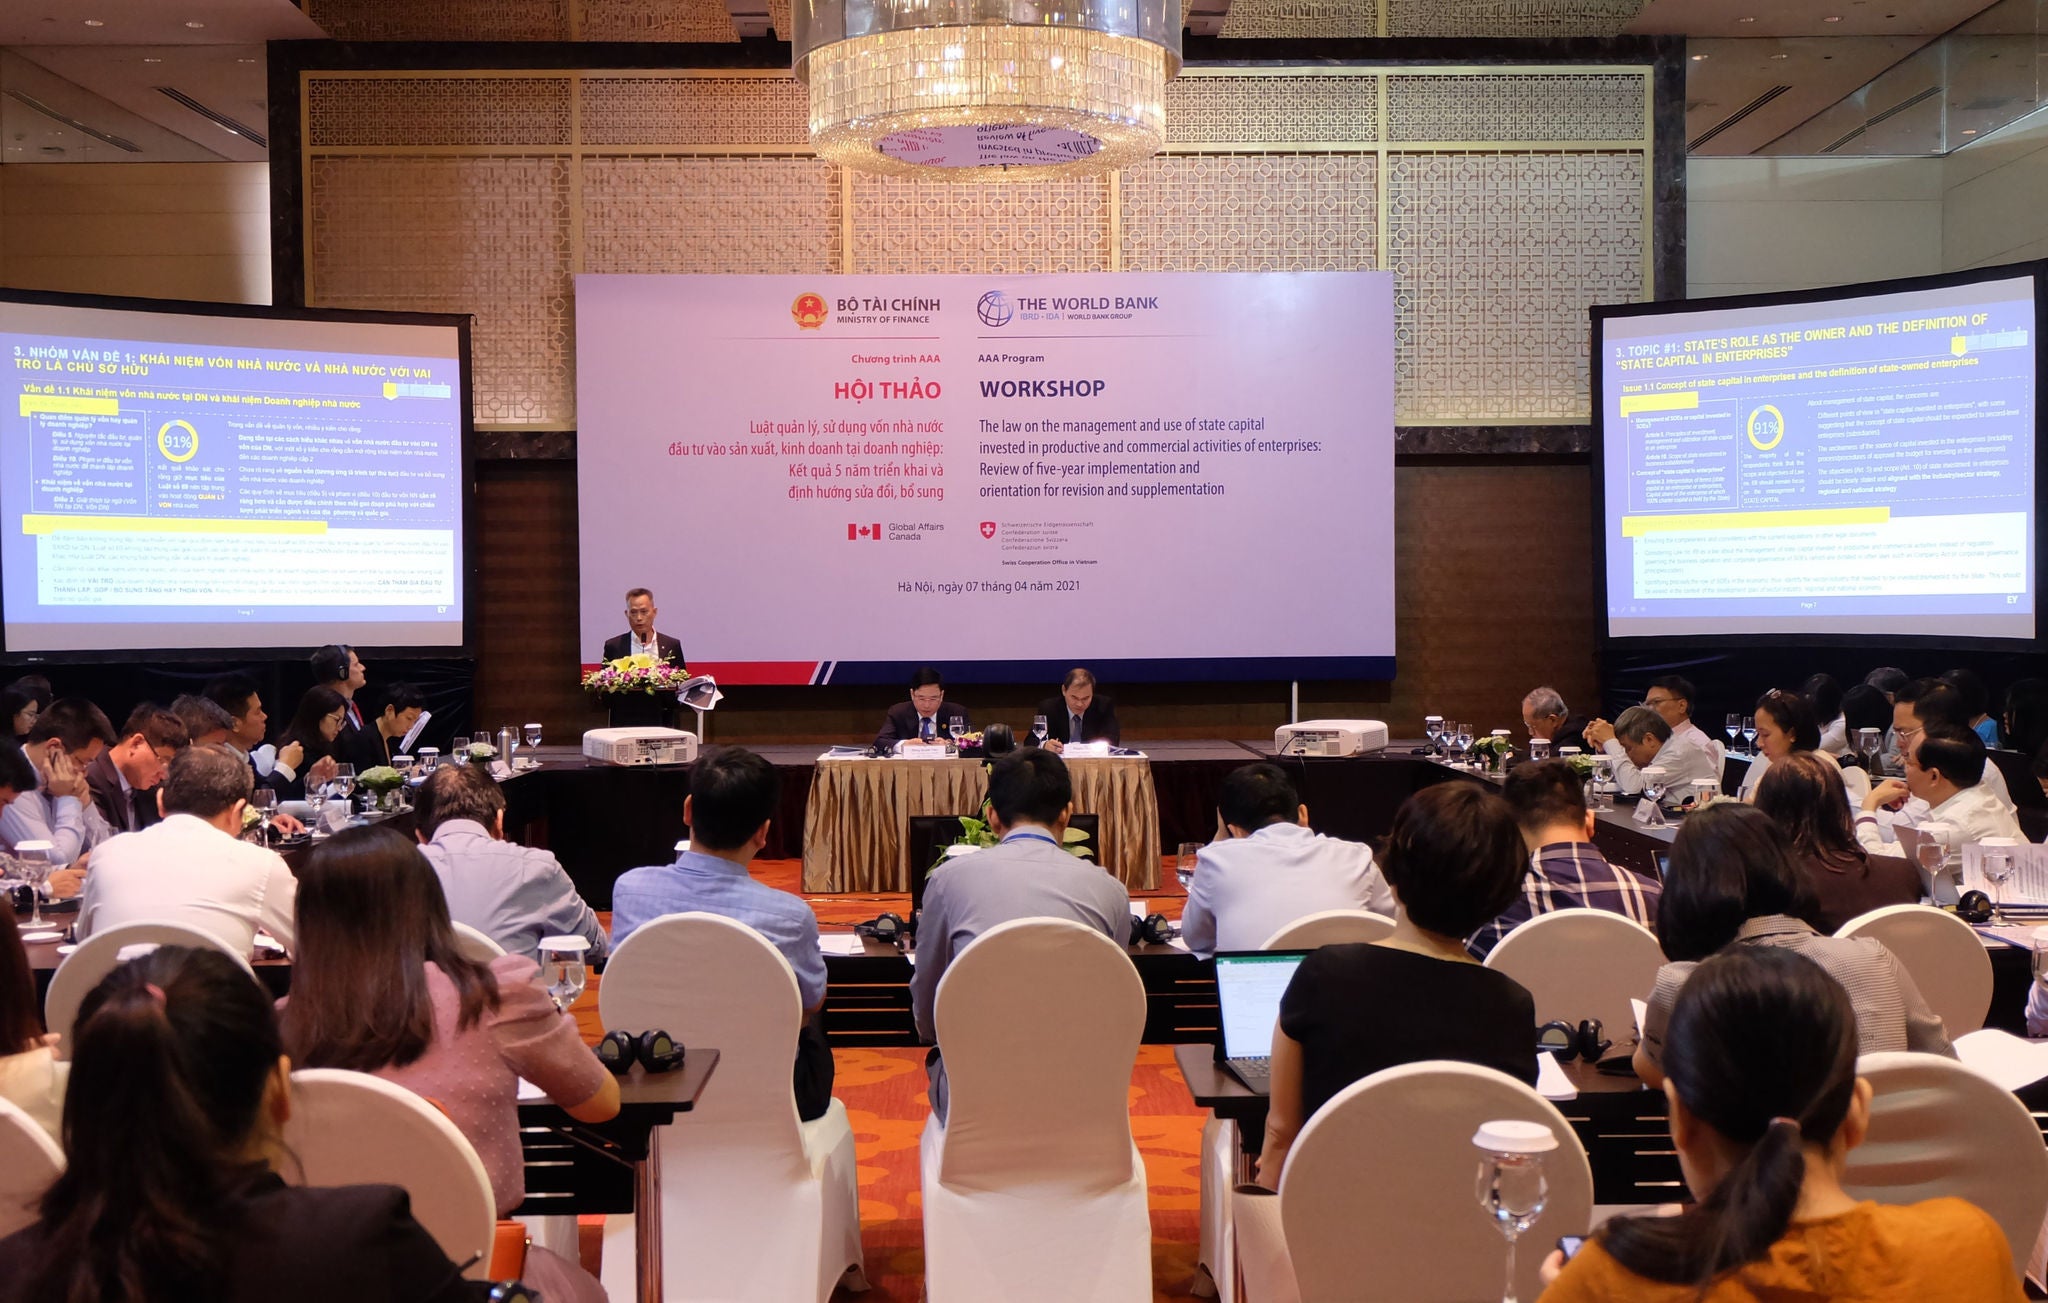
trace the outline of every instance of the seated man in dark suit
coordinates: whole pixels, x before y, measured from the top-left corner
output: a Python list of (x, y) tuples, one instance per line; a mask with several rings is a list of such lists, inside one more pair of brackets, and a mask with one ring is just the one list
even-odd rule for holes
[(923, 667), (914, 673), (909, 682), (910, 700), (892, 705), (874, 743), (876, 750), (886, 750), (903, 741), (941, 741), (947, 738), (949, 725), (957, 721), (965, 730), (971, 726), (965, 709), (946, 700), (942, 676), (935, 668)]
[(1106, 741), (1114, 745), (1120, 744), (1120, 724), (1116, 716), (1113, 699), (1097, 691), (1095, 679), (1089, 670), (1078, 667), (1069, 671), (1062, 683), (1060, 696), (1047, 698), (1039, 703), (1036, 713), (1045, 717), (1048, 731), (1045, 745), (1057, 752), (1068, 742)]
[(86, 769), (86, 778), (96, 809), (116, 833), (137, 831), (161, 819), (156, 793), (170, 760), (189, 742), (186, 727), (177, 715), (151, 703), (143, 703), (132, 711), (121, 732), (119, 742), (103, 751)]
[(1584, 733), (1586, 721), (1570, 712), (1561, 696), (1554, 688), (1544, 686), (1531, 691), (1523, 700), (1522, 711), (1525, 728), (1531, 738), (1547, 739), (1552, 745), (1554, 756), (1561, 747), (1577, 747), (1583, 752), (1589, 749)]

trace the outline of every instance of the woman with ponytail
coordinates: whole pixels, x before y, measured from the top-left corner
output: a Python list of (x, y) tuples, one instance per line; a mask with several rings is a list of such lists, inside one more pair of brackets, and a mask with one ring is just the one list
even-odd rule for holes
[(85, 998), (77, 1025), (62, 1126), (68, 1167), (41, 1200), (39, 1222), (0, 1242), (0, 1303), (246, 1303), (290, 1297), (296, 1303), (451, 1303), (477, 1295), (411, 1214), (405, 1192), (389, 1185), (315, 1189), (286, 1186), (273, 1168), (290, 1165), (278, 1138), (290, 1111), (289, 1071), (269, 997), (243, 967), (214, 950), (165, 947), (118, 967)]
[(2007, 1241), (1990, 1216), (1960, 1199), (1940, 1198), (1902, 1207), (1857, 1201), (1841, 1185), (1847, 1154), (1865, 1138), (1872, 1087), (1855, 1073), (1859, 1041), (1855, 1014), (1846, 990), (1812, 961), (1786, 949), (1740, 947), (1701, 963), (1677, 997), (1665, 1050), (1670, 1128), (1687, 1184), (1699, 1201), (1676, 1216), (1625, 1217), (1609, 1221), (1568, 1264), (1556, 1253), (1543, 1266), (1548, 1285), (1539, 1303), (1755, 1303), (1800, 1300), (1895, 1300), (2015, 1303), (2024, 1298)]

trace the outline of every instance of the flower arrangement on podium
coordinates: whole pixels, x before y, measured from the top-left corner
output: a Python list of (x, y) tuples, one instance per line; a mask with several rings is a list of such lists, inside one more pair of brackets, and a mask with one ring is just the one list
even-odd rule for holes
[(600, 696), (641, 693), (648, 694), (673, 694), (681, 690), (692, 677), (687, 669), (660, 661), (650, 653), (614, 659), (583, 675), (580, 684), (587, 691)]

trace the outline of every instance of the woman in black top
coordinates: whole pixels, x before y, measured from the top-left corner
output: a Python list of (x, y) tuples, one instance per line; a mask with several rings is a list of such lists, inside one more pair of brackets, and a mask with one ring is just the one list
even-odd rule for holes
[[(309, 780), (317, 781), (331, 771), (331, 766), (322, 766), (321, 761), (338, 758), (335, 745), (347, 717), (347, 700), (331, 688), (316, 684), (303, 696), (291, 722), (279, 741), (279, 753), (284, 755), (295, 743), (301, 750), (295, 772), (289, 780), (281, 776), (272, 784), (281, 800), (305, 800)], [(316, 767), (322, 768), (320, 776), (313, 773)]]
[(1400, 906), (1395, 931), (1378, 943), (1323, 946), (1304, 959), (1283, 995), (1273, 1044), (1268, 1118), (1258, 1180), (1276, 1190), (1289, 1148), (1307, 1119), (1344, 1087), (1382, 1069), (1422, 1060), (1452, 1059), (1494, 1068), (1533, 1085), (1536, 1078), (1534, 999), (1519, 983), (1472, 960), (1462, 939), (1501, 913), (1513, 899), (1528, 864), (1528, 851), (1506, 801), (1476, 784), (1447, 783), (1420, 791), (1401, 806), (1377, 861)]
[(1923, 893), (1919, 870), (1902, 857), (1870, 854), (1856, 840), (1840, 771), (1817, 752), (1795, 752), (1774, 763), (1757, 786), (1754, 804), (1784, 831), (1819, 904), (1813, 923), (1818, 931), (1831, 934), (1852, 918), (1886, 905), (1918, 903)]
[(40, 1221), (0, 1242), (0, 1303), (252, 1303), (285, 1299), (303, 1303), (448, 1303), (482, 1297), (410, 1215), (406, 1193), (392, 1186), (288, 1188), (271, 1168), (283, 1155), (278, 1133), (290, 1112), (289, 1070), (269, 996), (238, 963), (214, 950), (165, 947), (118, 967), (85, 998), (77, 1026), (63, 1122), (68, 1167), (40, 1201)]

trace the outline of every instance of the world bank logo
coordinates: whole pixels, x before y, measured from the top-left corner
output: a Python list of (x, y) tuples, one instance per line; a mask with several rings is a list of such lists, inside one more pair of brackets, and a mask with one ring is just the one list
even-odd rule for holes
[(1007, 325), (1014, 318), (1014, 308), (1001, 291), (987, 291), (978, 299), (976, 307), (978, 317), (985, 326), (997, 328)]

